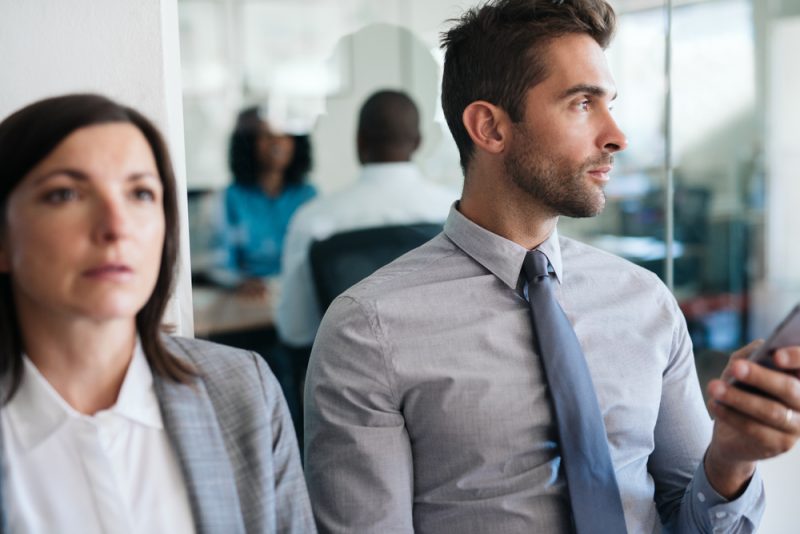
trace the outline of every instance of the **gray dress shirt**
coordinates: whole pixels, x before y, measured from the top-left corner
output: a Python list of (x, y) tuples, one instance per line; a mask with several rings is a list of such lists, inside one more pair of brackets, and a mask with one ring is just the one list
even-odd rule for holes
[[(340, 296), (326, 314), (314, 345), (306, 385), (306, 476), (317, 524), (321, 532), (569, 533), (570, 513), (547, 382), (533, 343), (529, 307), (522, 295), (521, 265), (527, 250), (470, 222), (453, 206), (442, 234), (382, 269)], [(602, 411), (629, 533), (661, 532), (662, 522), (675, 532), (753, 532), (764, 509), (763, 487), (758, 472), (738, 499), (728, 502), (711, 489), (701, 464), (712, 426), (702, 399), (685, 322), (672, 295), (655, 275), (622, 259), (567, 238), (559, 238), (555, 232), (538, 248), (548, 256), (558, 279), (557, 296), (583, 347)]]

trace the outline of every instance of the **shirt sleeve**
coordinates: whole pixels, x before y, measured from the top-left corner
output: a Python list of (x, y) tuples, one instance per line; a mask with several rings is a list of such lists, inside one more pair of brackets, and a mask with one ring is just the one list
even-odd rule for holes
[(754, 533), (764, 509), (763, 485), (757, 471), (744, 493), (733, 501), (728, 501), (715, 492), (705, 476), (703, 456), (711, 438), (712, 424), (703, 399), (696, 371), (692, 346), (683, 316), (674, 300), (670, 296), (669, 301), (674, 330), (671, 356), (663, 375), (661, 404), (655, 430), (655, 449), (648, 462), (648, 468), (655, 482), (655, 499), (658, 510), (667, 532), (684, 533)]
[(756, 532), (765, 508), (765, 497), (760, 473), (757, 468), (744, 493), (731, 502), (719, 495), (711, 486), (706, 477), (703, 463), (701, 461), (683, 498), (677, 527), (673, 531), (681, 533), (749, 533)]
[(305, 400), (306, 476), (318, 529), (323, 533), (378, 533), (413, 532), (413, 475), (410, 443), (395, 389), (388, 374), (379, 322), (374, 313), (367, 313), (359, 303), (347, 296), (340, 296), (334, 302), (324, 318), (312, 352), (306, 383)]
[(300, 210), (290, 223), (283, 249), (281, 275), (281, 291), (276, 308), (275, 325), (282, 342), (294, 347), (307, 347), (313, 343), (320, 321), (320, 313), (310, 266), (309, 253), (312, 237), (304, 228), (302, 210)]
[(214, 282), (225, 287), (235, 287), (245, 279), (240, 275), (236, 259), (237, 237), (238, 231), (234, 216), (231, 196), (228, 189), (220, 193), (216, 208), (214, 212), (212, 235), (210, 240), (211, 258), (211, 266), (206, 276)]
[(301, 205), (316, 197), (317, 195), (317, 191), (315, 187), (311, 184), (305, 183), (302, 188), (301, 197), (299, 205)]

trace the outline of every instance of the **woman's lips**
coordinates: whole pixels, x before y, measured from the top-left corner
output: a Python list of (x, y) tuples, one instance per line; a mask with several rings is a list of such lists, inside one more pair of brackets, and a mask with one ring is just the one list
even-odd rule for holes
[(84, 271), (83, 276), (91, 279), (104, 280), (128, 280), (133, 274), (133, 270), (129, 267), (127, 265), (115, 263), (109, 263), (93, 267)]

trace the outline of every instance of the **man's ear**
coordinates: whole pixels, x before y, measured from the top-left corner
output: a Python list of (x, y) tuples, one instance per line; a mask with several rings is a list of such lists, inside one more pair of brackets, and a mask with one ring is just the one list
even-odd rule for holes
[(414, 143), (412, 152), (417, 150), (420, 147), (422, 139), (421, 134), (417, 133)]
[(511, 121), (507, 113), (501, 108), (485, 101), (479, 100), (471, 103), (466, 107), (462, 115), (462, 120), (465, 128), (476, 147), (491, 154), (499, 154), (503, 152), (509, 137)]

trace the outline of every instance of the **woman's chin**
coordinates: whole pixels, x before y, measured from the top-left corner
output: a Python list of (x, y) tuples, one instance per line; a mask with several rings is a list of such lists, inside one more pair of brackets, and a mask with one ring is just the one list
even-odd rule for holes
[(144, 305), (144, 302), (134, 301), (130, 299), (113, 299), (87, 306), (81, 306), (78, 313), (93, 322), (104, 323), (111, 321), (120, 321), (133, 320)]

